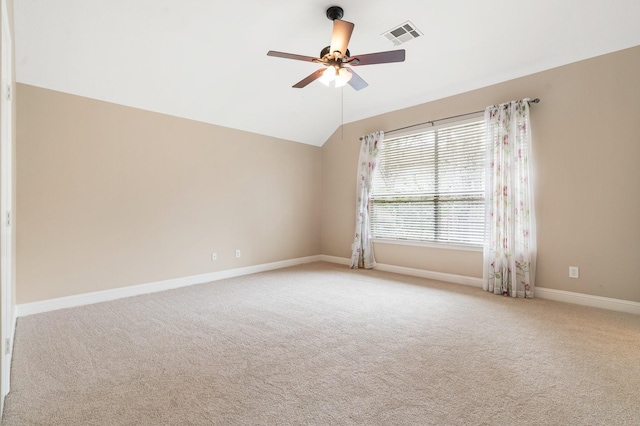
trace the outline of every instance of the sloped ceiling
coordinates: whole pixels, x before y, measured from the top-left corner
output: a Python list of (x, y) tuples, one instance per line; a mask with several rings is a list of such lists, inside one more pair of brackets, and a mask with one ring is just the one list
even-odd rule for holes
[[(342, 0), (338, 3), (315, 0), (243, 0), (230, 2), (194, 0), (16, 0), (15, 9), (16, 81), (36, 86), (313, 145), (320, 146), (341, 124), (437, 99), (640, 44), (640, 0), (484, 0), (393, 0)], [(413, 22), (424, 35), (399, 46), (407, 50), (405, 63), (364, 66), (356, 70), (371, 86), (356, 93), (349, 85), (343, 89), (327, 88), (317, 81), (303, 89), (292, 89), (292, 85), (319, 67), (315, 64), (265, 56), (269, 49), (316, 57), (330, 41), (332, 22), (325, 17), (326, 8), (337, 3), (345, 12), (343, 19), (356, 24), (349, 48), (353, 55), (397, 49), (380, 34), (407, 21)]]

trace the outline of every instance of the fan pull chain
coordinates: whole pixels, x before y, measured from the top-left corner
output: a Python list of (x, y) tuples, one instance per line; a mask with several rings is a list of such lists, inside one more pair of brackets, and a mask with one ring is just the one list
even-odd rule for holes
[(342, 86), (341, 89), (341, 139), (343, 143), (344, 141), (344, 86)]

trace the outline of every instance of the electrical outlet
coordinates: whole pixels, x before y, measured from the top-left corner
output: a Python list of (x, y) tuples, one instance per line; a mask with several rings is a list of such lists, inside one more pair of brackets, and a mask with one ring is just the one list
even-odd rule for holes
[(217, 252), (216, 254), (215, 252), (211, 254), (211, 259), (212, 261), (216, 261), (217, 259)]
[(569, 269), (569, 277), (572, 278), (579, 278), (579, 268), (577, 267), (570, 266)]
[(241, 256), (241, 250), (239, 249), (237, 249), (235, 255), (236, 253), (236, 258), (240, 258)]

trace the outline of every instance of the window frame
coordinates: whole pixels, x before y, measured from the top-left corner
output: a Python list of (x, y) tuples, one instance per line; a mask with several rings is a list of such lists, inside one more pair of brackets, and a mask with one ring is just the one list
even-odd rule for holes
[[(484, 111), (467, 115), (463, 118), (455, 118), (444, 120), (438, 120), (436, 125), (434, 120), (423, 125), (386, 133), (384, 139), (396, 139), (424, 133), (430, 131), (436, 131), (440, 128), (444, 128), (482, 121), (484, 115)], [(429, 241), (429, 240), (422, 241), (380, 237), (374, 237), (372, 229), (372, 235), (371, 239), (374, 244), (383, 244), (443, 249), (478, 252), (483, 252), (483, 244), (463, 244), (452, 242)], [(373, 202), (370, 201), (368, 205), (370, 220), (373, 220), (371, 212)], [(482, 173), (482, 178), (484, 181), (484, 173)], [(483, 192), (483, 200), (486, 198)]]

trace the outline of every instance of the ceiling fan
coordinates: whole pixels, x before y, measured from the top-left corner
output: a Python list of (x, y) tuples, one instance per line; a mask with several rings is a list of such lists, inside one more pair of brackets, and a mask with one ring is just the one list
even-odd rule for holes
[(347, 47), (354, 27), (353, 23), (341, 20), (344, 13), (342, 7), (332, 6), (327, 9), (326, 14), (327, 18), (333, 21), (333, 31), (330, 46), (323, 48), (318, 58), (269, 50), (268, 56), (312, 62), (322, 64), (325, 68), (320, 68), (291, 87), (301, 89), (317, 79), (329, 86), (332, 81), (338, 87), (349, 84), (356, 90), (361, 90), (369, 85), (350, 67), (384, 63), (401, 62), (405, 61), (405, 49), (351, 56)]

